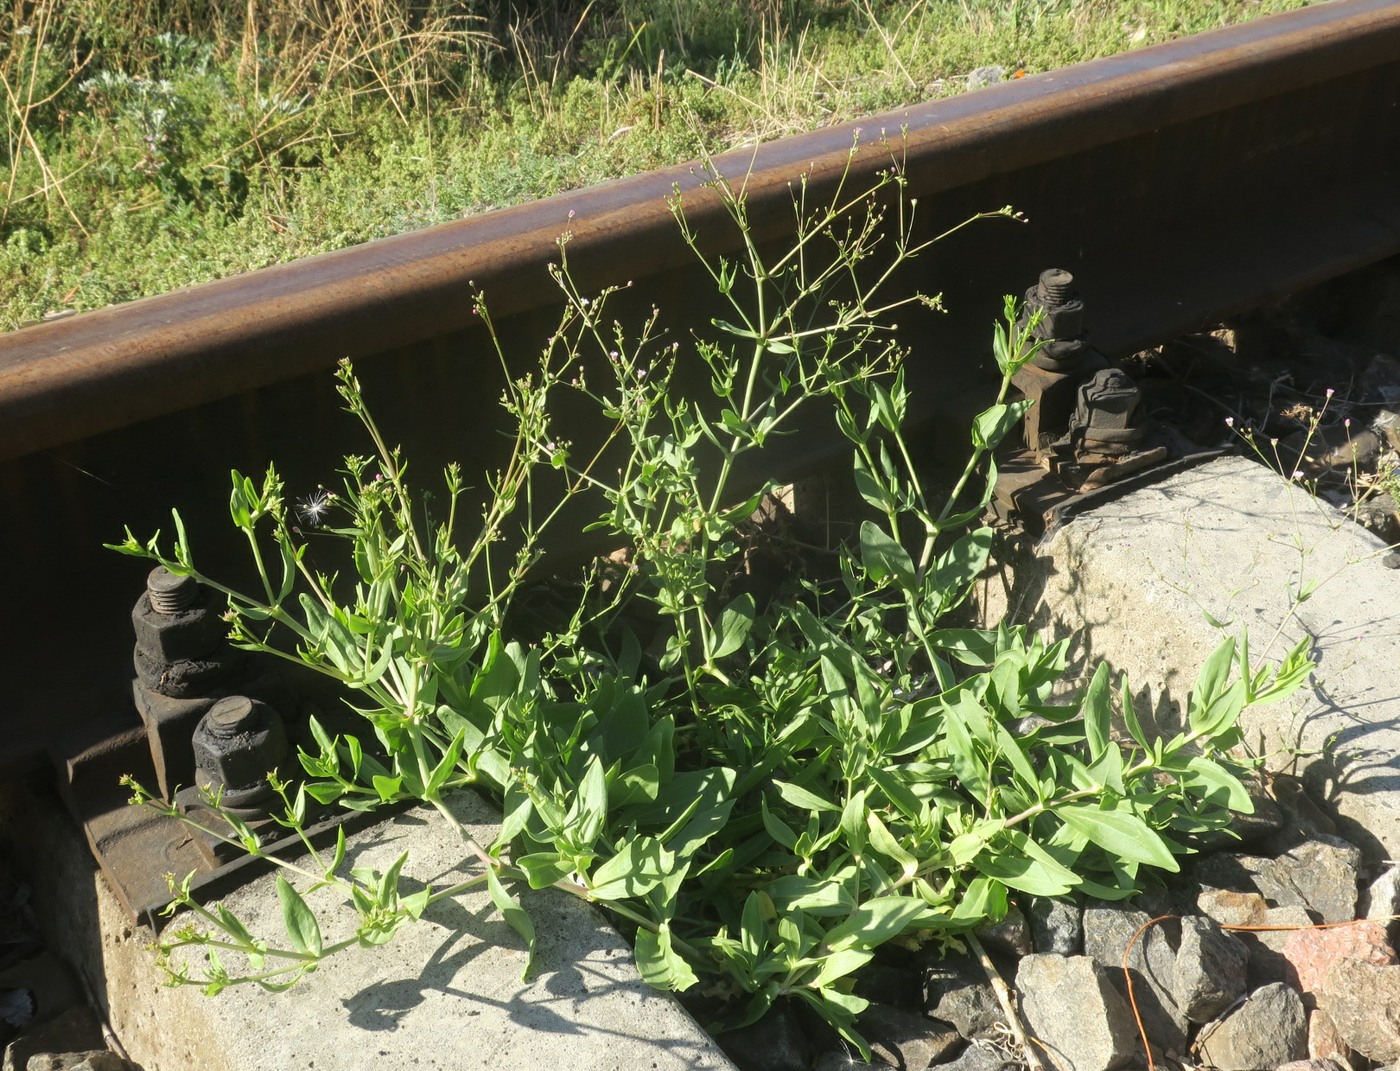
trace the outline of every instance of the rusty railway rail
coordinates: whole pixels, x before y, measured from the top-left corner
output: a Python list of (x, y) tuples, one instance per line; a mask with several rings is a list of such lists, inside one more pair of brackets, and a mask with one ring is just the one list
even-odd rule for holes
[[(232, 551), (223, 472), (258, 470), (275, 457), (293, 489), (325, 481), (354, 439), (324, 373), (339, 357), (355, 356), (382, 422), (421, 468), (481, 451), (480, 427), (496, 397), (469, 307), (473, 287), (485, 292), (506, 344), (528, 361), (550, 329), (558, 297), (545, 269), (566, 226), (573, 269), (593, 286), (636, 280), (637, 299), (704, 323), (697, 270), (679, 241), (664, 198), (678, 185), (705, 244), (718, 253), (731, 240), (695, 169), (682, 166), (0, 336), (0, 546), (9, 565), (3, 635), (12, 681), (0, 713), (10, 758), (31, 756), (54, 744), (108, 778), (141, 731), (132, 708), (130, 604), (143, 572), (100, 549), (129, 523), (139, 532), (158, 528), (178, 502), (209, 559)], [(986, 332), (1005, 294), (1053, 264), (1072, 270), (1091, 308), (1093, 341), (1115, 357), (1400, 252), (1400, 5), (1390, 0), (1335, 0), (1311, 8), (738, 152), (714, 162), (725, 175), (747, 174), (748, 207), (762, 240), (780, 241), (791, 220), (789, 183), (805, 172), (816, 191), (829, 190), (849, 167), (858, 182), (888, 159), (877, 151), (849, 152), (857, 136), (868, 148), (881, 131), (898, 142), (928, 235), (977, 212), (1010, 204), (1028, 216), (1029, 225), (989, 224), (960, 232), (920, 263), (922, 288), (943, 293), (952, 315), (901, 326), (914, 352), (910, 375), (932, 451), (945, 432), (956, 442), (986, 374)]]

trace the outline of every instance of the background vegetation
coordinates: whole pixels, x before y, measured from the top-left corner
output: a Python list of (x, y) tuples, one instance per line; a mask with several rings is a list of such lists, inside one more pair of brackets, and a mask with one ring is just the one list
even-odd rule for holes
[(0, 17), (0, 104), (6, 133), (0, 149), (0, 330), (66, 311), (101, 306), (405, 231), (743, 144), (966, 90), (977, 67), (999, 66), (1002, 78), (1052, 68), (1297, 6), (1307, 0), (590, 0), (254, 0), (228, 5), (201, 0), (16, 0)]

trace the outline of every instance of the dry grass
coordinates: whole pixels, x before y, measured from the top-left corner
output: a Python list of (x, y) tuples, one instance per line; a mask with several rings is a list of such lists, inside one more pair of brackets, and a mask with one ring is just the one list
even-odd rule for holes
[(550, 193), (956, 92), (976, 66), (1040, 70), (1308, 2), (1279, 0), (223, 0), (0, 0), (0, 108), (6, 133), (0, 167), (0, 328), (65, 308), (90, 308)]
[[(61, 76), (55, 81), (48, 77), (50, 42), (56, 11), (52, 0), (41, 2), (28, 13), (21, 0), (17, 0), (9, 19), (10, 47), (0, 58), (0, 87), (4, 94), (8, 173), (5, 185), (5, 196), (0, 206), (0, 229), (5, 225), (15, 205), (34, 198), (55, 199), (86, 237), (87, 231), (62, 190), (68, 176), (55, 174), (35, 134), (35, 118), (73, 82), (86, 65), (88, 57), (79, 57), (75, 47)], [(21, 165), (27, 153), (36, 164), (43, 181), (37, 188), (25, 189), (20, 187)]]

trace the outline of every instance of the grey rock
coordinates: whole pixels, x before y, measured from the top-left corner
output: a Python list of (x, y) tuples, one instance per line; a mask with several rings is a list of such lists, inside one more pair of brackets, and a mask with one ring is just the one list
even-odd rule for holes
[(1302, 1000), (1298, 993), (1282, 983), (1272, 983), (1253, 992), (1245, 1002), (1222, 1018), (1204, 1027), (1197, 1042), (1202, 1062), (1224, 1071), (1271, 1071), (1283, 1064), (1304, 1058), (1306, 1054), (1306, 1016)]
[(925, 1009), (933, 1018), (953, 1024), (963, 1038), (970, 1040), (991, 1035), (1005, 1026), (1005, 1015), (991, 985), (983, 980), (946, 991), (933, 1007)]
[(68, 1052), (97, 1051), (105, 1046), (100, 1024), (94, 1012), (86, 1005), (74, 1005), (56, 1016), (27, 1030), (12, 1041), (6, 1049), (2, 1066), (4, 1071), (27, 1071), (29, 1059), (35, 1055)]
[(32, 1056), (27, 1064), (26, 1071), (129, 1071), (131, 1065), (105, 1048), (91, 1051), (56, 1054), (50, 1053)]
[(1263, 897), (1256, 892), (1242, 892), (1219, 887), (1207, 887), (1202, 890), (1197, 899), (1197, 907), (1200, 913), (1225, 926), (1259, 925), (1269, 909)]
[(923, 998), (920, 971), (914, 967), (893, 966), (876, 962), (866, 966), (858, 973), (853, 989), (854, 994), (873, 1003), (889, 1004), (911, 1008), (919, 1007)]
[(905, 1009), (888, 1005), (872, 1004), (857, 1017), (856, 1028), (870, 1044), (872, 1055), (887, 1064), (905, 1071), (919, 1071), (954, 1051), (962, 1041), (955, 1029), (949, 1025)]
[(73, 1071), (135, 1071), (133, 1065), (109, 1051), (104, 1050), (91, 1054), (85, 1062), (87, 1067), (80, 1063)]
[(1271, 785), (1274, 797), (1283, 813), (1290, 831), (1299, 837), (1309, 837), (1320, 834), (1336, 835), (1336, 823), (1311, 796), (1298, 779), (1284, 774), (1274, 774)]
[(1275, 1071), (1349, 1071), (1346, 1067), (1337, 1061), (1329, 1058), (1325, 1059), (1316, 1059), (1310, 1058), (1292, 1061), (1279, 1066)]
[(967, 1046), (957, 1058), (949, 1062), (930, 1066), (929, 1071), (998, 1071), (1002, 1066), (1011, 1062), (1013, 1058), (1005, 1051), (987, 1043), (972, 1043)]
[[(1204, 887), (1239, 893), (1259, 893), (1270, 899), (1269, 894), (1259, 886), (1258, 877), (1272, 861), (1265, 857), (1236, 852), (1217, 852), (1198, 861), (1194, 869), (1195, 878)], [(1294, 894), (1296, 903), (1301, 904), (1301, 899)]]
[(1278, 890), (1277, 897), (1261, 884), (1260, 889), (1267, 899), (1276, 899), (1280, 907), (1293, 902), (1282, 897), (1292, 894), (1304, 906), (1319, 914), (1324, 922), (1345, 922), (1355, 919), (1358, 894), (1358, 874), (1362, 857), (1360, 849), (1340, 838), (1319, 833), (1273, 860), (1260, 878)]
[(1249, 952), (1245, 944), (1219, 927), (1213, 920), (1198, 915), (1182, 919), (1181, 940), (1174, 967), (1173, 994), (1175, 1003), (1187, 1021), (1205, 1024), (1220, 1015), (1246, 991)]
[(1081, 908), (1073, 902), (1045, 897), (1033, 897), (1030, 903), (1029, 919), (1035, 951), (1053, 953), (1066, 956), (1080, 954), (1083, 949), (1083, 929)]
[(1035, 950), (1032, 945), (1030, 926), (1023, 912), (1014, 905), (1009, 907), (1005, 917), (1001, 921), (994, 923), (985, 923), (976, 929), (976, 935), (989, 950), (1002, 952), (1014, 956), (1025, 956)]
[[(936, 1019), (953, 1023), (964, 1037), (973, 1037), (964, 1027), (974, 1024), (962, 1009), (969, 1011), (984, 1003), (980, 993), (990, 994), (995, 1003), (995, 994), (980, 963), (969, 955), (954, 954), (940, 959), (930, 958), (924, 959), (924, 1012)], [(943, 1007), (949, 1015), (939, 1015), (938, 1007)], [(959, 1018), (948, 1018), (952, 1014)]]
[(872, 1064), (856, 1059), (844, 1051), (831, 1051), (823, 1054), (813, 1066), (813, 1071), (888, 1071), (887, 1066), (882, 1064)]
[[(1206, 889), (1198, 899), (1198, 906), (1203, 914), (1224, 926), (1309, 927), (1315, 923), (1305, 907), (1295, 906), (1269, 908), (1259, 893), (1239, 893), (1217, 889)], [(1247, 985), (1253, 989), (1273, 982), (1293, 982), (1293, 971), (1281, 951), (1292, 930), (1237, 931), (1235, 935), (1248, 949), (1249, 955)]]
[(982, 966), (968, 955), (954, 955), (943, 959), (926, 961), (923, 984), (925, 1013), (932, 1017), (953, 1024), (963, 1038), (971, 1040), (994, 1031), (1003, 1020), (1002, 1010)]
[(68, 965), (50, 950), (42, 950), (36, 955), (11, 964), (0, 972), (0, 988), (25, 988), (33, 993), (37, 1006), (37, 1017), (39, 1021), (47, 1020), (72, 1007), (85, 1003), (80, 987)]
[(1361, 851), (1344, 839), (1316, 831), (1302, 842), (1273, 858), (1231, 853), (1219, 853), (1202, 861), (1196, 868), (1196, 877), (1203, 885), (1244, 892), (1256, 890), (1274, 907), (1302, 906), (1313, 910), (1328, 922), (1349, 921), (1355, 917), (1358, 872), (1361, 861)]
[(1326, 1059), (1341, 1063), (1349, 1071), (1353, 1065), (1354, 1054), (1347, 1043), (1342, 1039), (1329, 1015), (1320, 1008), (1315, 1008), (1309, 1013), (1308, 1026), (1308, 1056), (1312, 1059)]
[(1295, 973), (1282, 951), (1292, 932), (1315, 925), (1315, 921), (1305, 908), (1297, 906), (1270, 908), (1257, 925), (1292, 928), (1257, 931), (1239, 931), (1236, 935), (1249, 949), (1248, 988), (1255, 989), (1273, 982), (1294, 983)]
[(922, 961), (922, 982), (925, 1011), (930, 1015), (946, 994), (969, 986), (988, 985), (987, 974), (978, 961), (970, 955), (953, 954), (945, 957), (926, 956)]
[(1135, 1000), (1148, 1036), (1169, 1053), (1185, 1054), (1187, 1018), (1179, 1007), (1173, 993), (1180, 932), (1179, 920), (1170, 919), (1147, 926), (1153, 917), (1141, 911), (1105, 904), (1086, 905), (1083, 916), (1085, 954), (1105, 968), (1107, 976), (1126, 1000), (1128, 989), (1123, 969), (1125, 952)]
[(1400, 866), (1391, 866), (1372, 881), (1363, 892), (1358, 907), (1359, 914), (1365, 918), (1381, 920), (1400, 913)]
[(801, 1021), (798, 1010), (792, 1003), (784, 1001), (776, 1004), (755, 1023), (717, 1035), (716, 1040), (725, 1053), (741, 1071), (808, 1071), (817, 1053), (817, 1047), (809, 1031)]
[(1021, 960), (1015, 981), (1022, 998), (1022, 1012), (1032, 1033), (1045, 1045), (1051, 1059), (1064, 1071), (1111, 1071), (1131, 1063), (1136, 1050), (1137, 1035), (1131, 1012), (1108, 978), (1103, 968), (1089, 956), (1062, 957), (1052, 954), (1034, 954)]
[(1342, 959), (1331, 966), (1321, 990), (1317, 995), (1319, 1008), (1328, 1015), (1341, 1039), (1354, 1051), (1377, 1063), (1392, 1063), (1400, 1061), (1400, 965), (1381, 966), (1352, 959)]
[(25, 986), (17, 988), (0, 988), (0, 1036), (6, 1040), (20, 1030), (26, 1029), (33, 1023), (38, 1007), (38, 1003), (34, 992)]
[(1007, 75), (1007, 68), (997, 65), (987, 65), (974, 68), (967, 76), (967, 83), (969, 88), (978, 88), (1004, 81)]

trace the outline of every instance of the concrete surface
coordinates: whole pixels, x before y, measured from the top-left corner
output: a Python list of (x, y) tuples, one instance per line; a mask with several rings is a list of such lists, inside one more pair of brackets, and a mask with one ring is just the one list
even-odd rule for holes
[[(485, 892), (433, 906), (418, 925), (405, 925), (386, 947), (342, 952), (283, 995), (241, 985), (208, 999), (194, 987), (164, 988), (145, 947), (153, 936), (121, 913), (72, 823), (38, 785), (10, 785), (0, 801), (0, 837), (36, 888), (50, 890), (39, 904), (52, 941), (92, 979), (118, 1036), (145, 1071), (325, 1071), (465, 1069), (491, 1066), (585, 1071), (731, 1069), (732, 1064), (675, 1001), (642, 983), (627, 945), (596, 911), (563, 893), (531, 894), (527, 901), (539, 936), (533, 976), (523, 984), (524, 944), (494, 911)], [(457, 836), (436, 815), (412, 812), (349, 838), (352, 863), (384, 869), (405, 849), (411, 854), (405, 873), (441, 888), (465, 872)], [(271, 877), (264, 877), (223, 901), (255, 932), (276, 940), (285, 934)], [(307, 898), (319, 915), (327, 944), (353, 931), (348, 910), (332, 920), (336, 897), (329, 889)], [(453, 806), (485, 842), (491, 840), (496, 815), (474, 795), (462, 794)]]
[(1226, 635), (1248, 631), (1251, 659), (1278, 658), (1303, 635), (1310, 638), (1318, 665), (1314, 681), (1287, 702), (1245, 712), (1246, 743), (1275, 770), (1300, 771), (1309, 787), (1336, 810), (1342, 828), (1372, 858), (1400, 859), (1400, 572), (1381, 564), (1387, 547), (1344, 515), (1251, 459), (1225, 457), (1192, 469), (1072, 520), (1019, 564), (1011, 591), (996, 591), (988, 600), (992, 616), (1008, 612), (1060, 636), (1078, 632), (1083, 651), (1128, 674), (1141, 716), (1150, 710), (1161, 726), (1175, 724), (1202, 662)]

